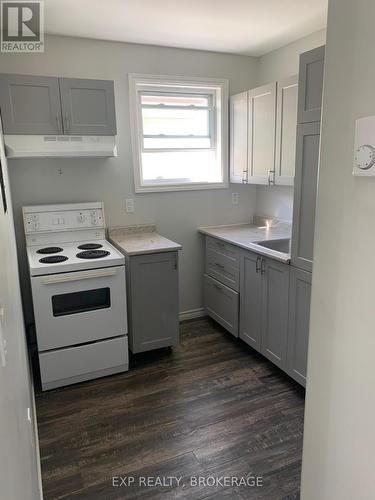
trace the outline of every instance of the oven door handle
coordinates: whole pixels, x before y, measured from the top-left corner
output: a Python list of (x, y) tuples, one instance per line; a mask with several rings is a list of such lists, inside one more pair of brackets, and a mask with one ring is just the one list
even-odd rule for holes
[(113, 276), (117, 274), (117, 269), (110, 268), (108, 269), (90, 270), (81, 272), (77, 272), (55, 275), (47, 276), (42, 279), (42, 284), (46, 285), (78, 281), (89, 279), (99, 278)]

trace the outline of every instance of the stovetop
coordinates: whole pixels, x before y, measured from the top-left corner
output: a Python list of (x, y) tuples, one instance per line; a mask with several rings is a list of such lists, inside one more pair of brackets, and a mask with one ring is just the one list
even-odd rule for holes
[(39, 246), (27, 246), (27, 252), (30, 271), (31, 276), (36, 276), (78, 271), (88, 269), (95, 269), (120, 265), (124, 265), (125, 260), (122, 254), (106, 240), (98, 240), (94, 241), (60, 242), (56, 245), (52, 244)]

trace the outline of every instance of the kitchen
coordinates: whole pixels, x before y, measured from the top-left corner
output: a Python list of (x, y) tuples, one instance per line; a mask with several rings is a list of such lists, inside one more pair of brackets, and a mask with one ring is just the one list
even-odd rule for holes
[[(65, 9), (54, 0), (44, 2), (45, 28), (43, 53), (0, 53), (0, 105), (3, 135), (1, 245), (8, 264), (1, 274), (1, 371), (5, 374), (3, 392), (15, 380), (13, 413), (5, 415), (4, 449), (10, 460), (4, 476), (13, 477), (17, 462), (26, 480), (4, 486), (4, 498), (133, 498), (298, 498), (300, 493), (302, 450), (312, 432), (303, 442), (305, 387), (314, 386), (314, 359), (308, 363), (311, 303), (315, 277), (315, 221), (321, 149), (320, 143), (326, 58), (326, 1), (301, 5), (292, 0), (287, 3), (296, 13), (273, 4), (275, 19), (270, 22), (260, 1), (250, 2), (263, 29), (250, 34), (244, 21), (236, 39), (221, 39), (220, 22), (212, 26), (210, 41), (199, 27), (171, 35), (162, 30), (164, 13), (143, 1), (137, 8), (113, 3), (113, 9), (99, 5), (87, 14), (91, 24), (80, 26), (86, 2), (66, 2)], [(193, 16), (184, 5), (169, 9), (171, 27), (182, 16)], [(231, 29), (252, 10), (240, 2)], [(136, 32), (137, 15), (147, 13), (147, 29)], [(308, 469), (304, 464), (301, 477), (308, 484)], [(208, 17), (211, 1), (202, 9)], [(231, 477), (224, 485), (218, 478)]]

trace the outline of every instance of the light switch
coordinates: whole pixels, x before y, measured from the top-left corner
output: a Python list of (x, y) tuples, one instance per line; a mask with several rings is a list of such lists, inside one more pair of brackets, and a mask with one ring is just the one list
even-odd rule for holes
[(127, 213), (134, 213), (135, 209), (134, 206), (134, 199), (126, 199), (125, 202), (125, 208)]

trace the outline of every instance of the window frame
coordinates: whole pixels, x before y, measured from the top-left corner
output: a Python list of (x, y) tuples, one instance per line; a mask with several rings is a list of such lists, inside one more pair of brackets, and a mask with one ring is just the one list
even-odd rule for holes
[[(229, 98), (228, 85), (228, 79), (180, 77), (157, 75), (137, 74), (132, 73), (128, 75), (129, 81), (129, 101), (133, 164), (135, 189), (135, 193), (192, 190), (215, 189), (222, 189), (229, 187), (228, 156), (228, 102)], [(209, 132), (212, 139), (211, 148), (172, 148), (168, 149), (150, 148), (143, 148), (142, 106), (140, 100), (141, 93), (147, 91), (154, 92), (156, 86), (160, 92), (173, 91), (174, 86), (197, 86), (197, 89), (189, 89), (186, 94), (196, 93), (200, 95), (217, 95), (218, 89), (220, 93), (220, 100), (218, 106), (211, 103), (215, 117), (210, 122), (214, 129)], [(217, 130), (220, 130), (220, 149), (222, 182), (210, 183), (201, 182), (153, 184), (142, 184), (142, 153), (150, 153), (154, 152), (161, 153), (174, 152), (217, 151), (218, 143)], [(179, 94), (183, 96), (183, 91)]]
[[(139, 117), (141, 129), (139, 135), (141, 143), (141, 152), (170, 152), (215, 151), (217, 143), (216, 122), (216, 108), (213, 103), (216, 95), (216, 90), (207, 91), (204, 95), (199, 89), (196, 93), (194, 90), (184, 93), (170, 92), (168, 87), (161, 87), (161, 90), (152, 92), (147, 91), (149, 89), (144, 90), (139, 85), (139, 94), (137, 96), (140, 101), (142, 96), (148, 93), (155, 95), (159, 93), (164, 95), (168, 93), (175, 96), (181, 96), (190, 97), (193, 93), (201, 97), (206, 97), (211, 103), (207, 106), (193, 106), (163, 105), (142, 105), (142, 102), (137, 102), (139, 109), (140, 115)], [(209, 114), (208, 128), (209, 132), (209, 136), (192, 136), (194, 137), (203, 138), (203, 137), (211, 139), (211, 148), (145, 148), (143, 138), (160, 138), (160, 136), (145, 135), (143, 131), (143, 127), (142, 110), (146, 108), (151, 109), (172, 109), (187, 110), (191, 109), (198, 110), (207, 110)], [(164, 135), (163, 138), (190, 138), (186, 135)]]

